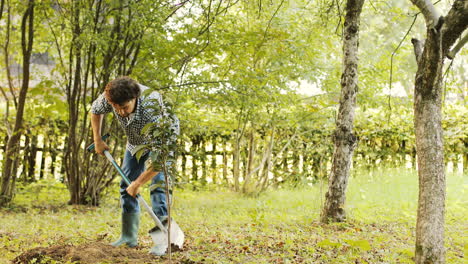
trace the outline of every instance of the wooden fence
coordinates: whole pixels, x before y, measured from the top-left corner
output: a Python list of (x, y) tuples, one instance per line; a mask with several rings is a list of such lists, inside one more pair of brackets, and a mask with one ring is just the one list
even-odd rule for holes
[[(209, 183), (220, 184), (232, 184), (233, 178), (233, 165), (234, 157), (233, 146), (230, 140), (222, 140), (218, 137), (205, 141), (198, 140), (180, 142), (183, 147), (179, 153), (177, 163), (178, 181), (205, 184)], [(322, 144), (322, 148), (317, 148), (316, 143), (307, 145), (303, 143), (287, 149), (280, 153), (274, 153), (276, 160), (269, 172), (271, 177), (275, 177), (279, 181), (289, 180), (296, 181), (310, 182), (322, 177), (327, 177), (330, 168), (332, 152), (332, 146), (330, 142)], [(44, 141), (42, 136), (28, 138), (24, 136), (21, 141), (21, 147), (19, 155), (23, 158), (18, 169), (18, 181), (30, 182), (45, 178), (52, 178), (58, 180), (63, 180), (65, 169), (63, 163), (63, 144), (58, 141), (58, 145), (52, 145)], [(378, 150), (370, 153), (368, 147), (362, 152), (358, 146), (354, 155), (354, 167), (363, 166), (369, 168), (378, 165), (415, 167), (416, 153), (413, 148), (393, 152)], [(446, 164), (448, 168), (454, 171), (467, 171), (467, 153), (447, 155)], [(246, 143), (241, 149), (239, 158), (240, 166), (240, 181), (246, 178), (249, 171), (249, 157), (251, 149)], [(0, 146), (0, 161), (4, 158), (4, 146)]]

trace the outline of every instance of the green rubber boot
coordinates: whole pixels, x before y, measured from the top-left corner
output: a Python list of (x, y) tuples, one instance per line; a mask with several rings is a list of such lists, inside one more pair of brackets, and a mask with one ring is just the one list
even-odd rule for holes
[(122, 213), (122, 233), (120, 239), (112, 243), (111, 244), (111, 245), (116, 247), (125, 244), (130, 247), (136, 247), (138, 243), (137, 241), (139, 225), (140, 221), (140, 213)]

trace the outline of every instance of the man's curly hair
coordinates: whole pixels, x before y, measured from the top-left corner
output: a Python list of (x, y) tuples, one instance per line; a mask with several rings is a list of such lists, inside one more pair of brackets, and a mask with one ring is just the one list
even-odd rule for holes
[(107, 100), (114, 104), (123, 105), (127, 102), (131, 100), (139, 97), (141, 93), (140, 87), (136, 81), (127, 76), (123, 76), (115, 79), (111, 81), (106, 85), (105, 90), (105, 96)]

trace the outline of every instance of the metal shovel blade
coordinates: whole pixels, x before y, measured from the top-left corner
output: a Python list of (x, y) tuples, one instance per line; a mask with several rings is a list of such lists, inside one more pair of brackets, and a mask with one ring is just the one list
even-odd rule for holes
[[(150, 253), (155, 254), (153, 255), (161, 256), (165, 255), (168, 247), (167, 235), (166, 230), (162, 230), (157, 226), (149, 231), (150, 236), (151, 236), (155, 245), (151, 248)], [(180, 249), (182, 249), (184, 241), (184, 233), (176, 222), (176, 221), (172, 219), (171, 224), (171, 244), (176, 246)], [(163, 221), (163, 225), (167, 228), (168, 224), (167, 221)]]

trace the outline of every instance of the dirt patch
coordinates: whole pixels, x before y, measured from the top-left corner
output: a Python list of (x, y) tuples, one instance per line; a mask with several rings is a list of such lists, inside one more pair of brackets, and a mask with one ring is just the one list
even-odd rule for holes
[(75, 246), (71, 245), (60, 245), (48, 247), (40, 247), (29, 250), (18, 256), (11, 262), (15, 264), (40, 263), (49, 263), (53, 260), (59, 262), (65, 262), (69, 261), (82, 264), (109, 263), (123, 264), (124, 263), (145, 263), (166, 262), (167, 257), (159, 257), (149, 254), (148, 248), (136, 247), (138, 248), (117, 247), (117, 248), (101, 242), (94, 242)]

